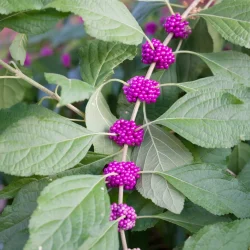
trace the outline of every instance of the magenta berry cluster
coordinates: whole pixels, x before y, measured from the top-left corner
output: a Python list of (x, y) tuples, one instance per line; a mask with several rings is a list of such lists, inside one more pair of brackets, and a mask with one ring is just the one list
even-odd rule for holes
[(184, 39), (188, 37), (191, 32), (191, 30), (189, 26), (189, 22), (185, 20), (184, 21), (179, 13), (176, 13), (167, 18), (165, 24), (163, 25), (166, 31), (166, 32), (175, 34), (174, 35), (174, 38), (179, 38)]
[(135, 211), (133, 207), (129, 206), (126, 204), (119, 204), (113, 203), (111, 206), (111, 210), (110, 221), (116, 220), (121, 217), (124, 216), (126, 216), (118, 222), (118, 230), (128, 230), (132, 229), (135, 225), (137, 216)]
[(108, 182), (107, 186), (111, 188), (115, 187), (124, 186), (125, 191), (126, 190), (131, 190), (135, 188), (136, 182), (140, 177), (139, 173), (140, 169), (138, 166), (136, 166), (134, 162), (121, 162), (113, 161), (108, 164), (104, 169), (104, 174), (106, 175), (110, 173), (116, 173), (117, 175), (108, 176), (106, 179), (107, 183)]
[(122, 119), (118, 120), (110, 127), (110, 133), (114, 133), (117, 135), (113, 135), (109, 136), (110, 139), (114, 141), (119, 145), (122, 146), (126, 144), (130, 146), (140, 146), (143, 140), (144, 132), (144, 130), (143, 129), (139, 129), (140, 127), (141, 126), (137, 126), (135, 122)]
[(160, 84), (156, 81), (149, 79), (145, 79), (145, 77), (143, 76), (135, 76), (128, 81), (129, 86), (124, 85), (123, 89), (124, 93), (125, 94), (128, 101), (129, 102), (136, 102), (138, 98), (140, 101), (148, 103), (148, 104), (156, 102), (156, 101), (160, 94), (160, 87), (159, 89)]
[(150, 46), (149, 42), (146, 42), (146, 43), (142, 45), (142, 61), (145, 65), (146, 64), (156, 63), (156, 68), (159, 69), (168, 69), (170, 65), (174, 63), (175, 61), (175, 56), (172, 51), (172, 48), (169, 47), (162, 44), (160, 40), (154, 39), (152, 39), (152, 42), (154, 49)]

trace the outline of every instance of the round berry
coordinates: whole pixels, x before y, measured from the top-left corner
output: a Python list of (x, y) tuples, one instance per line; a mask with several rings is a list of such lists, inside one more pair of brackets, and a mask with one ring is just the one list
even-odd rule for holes
[(148, 79), (147, 78), (146, 80), (144, 76), (136, 76), (134, 77), (128, 81), (129, 86), (124, 85), (123, 90), (125, 95), (128, 102), (136, 102), (138, 98), (140, 101), (148, 103), (148, 104), (156, 102), (156, 101), (160, 94), (160, 84), (156, 81)]
[(113, 203), (111, 206), (110, 222), (111, 221), (116, 220), (121, 217), (124, 216), (126, 217), (122, 219), (118, 222), (118, 231), (123, 230), (128, 230), (132, 229), (135, 225), (137, 216), (135, 211), (133, 207), (131, 207), (126, 204), (119, 204)]
[(152, 49), (148, 41), (144, 44), (142, 46), (142, 62), (146, 64), (150, 64), (154, 62), (156, 63), (156, 68), (159, 69), (168, 69), (170, 65), (174, 63), (175, 61), (175, 56), (173, 53), (171, 48), (164, 45), (158, 40), (156, 39), (152, 39), (152, 43), (154, 47), (154, 49)]
[(108, 176), (106, 179), (107, 183), (108, 182), (107, 186), (112, 188), (115, 187), (124, 186), (125, 191), (126, 190), (133, 190), (135, 187), (137, 179), (139, 179), (140, 175), (139, 176), (140, 167), (136, 166), (134, 162), (121, 162), (113, 161), (108, 164), (104, 169), (104, 171), (103, 171), (105, 175), (111, 173), (116, 173), (117, 175)]
[(126, 144), (130, 146), (140, 146), (143, 140), (144, 132), (144, 130), (143, 129), (139, 129), (140, 127), (141, 126), (137, 126), (135, 122), (122, 119), (118, 120), (110, 127), (110, 133), (114, 133), (117, 135), (113, 135), (109, 136), (110, 139), (114, 141), (119, 145), (122, 146)]
[(189, 26), (189, 22), (185, 20), (184, 21), (179, 13), (176, 13), (167, 18), (165, 24), (163, 25), (166, 31), (166, 32), (175, 34), (174, 35), (174, 38), (179, 38), (184, 39), (188, 37), (191, 32), (191, 28)]

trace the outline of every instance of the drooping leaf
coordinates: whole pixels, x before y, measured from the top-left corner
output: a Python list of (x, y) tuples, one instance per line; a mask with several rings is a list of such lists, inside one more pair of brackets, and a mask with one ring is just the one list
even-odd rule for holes
[(238, 144), (240, 140), (246, 140), (250, 138), (250, 121), (249, 117), (250, 113), (249, 106), (250, 108), (250, 90), (247, 88), (238, 89), (215, 91), (205, 90), (187, 94), (181, 98), (165, 113), (155, 121), (158, 124), (165, 125), (193, 143), (206, 148), (228, 148)]
[(10, 174), (22, 176), (39, 175), (45, 175), (54, 174), (73, 167), (85, 156), (92, 143), (92, 141), (95, 135), (83, 127), (76, 124), (40, 106), (34, 105), (17, 105), (10, 109), (0, 110), (0, 117), (1, 121), (0, 128), (0, 171)]
[(213, 52), (220, 52), (223, 48), (225, 42), (221, 35), (215, 30), (211, 24), (207, 22), (207, 26), (208, 32), (210, 35), (212, 39), (213, 43)]
[[(133, 207), (135, 209), (137, 216), (156, 215), (162, 212), (163, 212), (163, 208), (157, 206), (150, 200), (143, 197), (136, 191), (134, 191), (128, 196), (126, 200), (126, 204)], [(144, 231), (149, 228), (153, 227), (159, 221), (156, 219), (148, 219), (146, 220), (138, 220), (137, 219), (135, 227), (131, 230), (134, 231)]]
[(206, 225), (213, 224), (219, 222), (227, 222), (231, 219), (227, 217), (217, 216), (210, 213), (201, 207), (198, 206), (190, 202), (186, 202), (183, 211), (179, 214), (175, 214), (169, 211), (166, 212), (161, 214), (155, 215), (147, 215), (141, 219), (139, 219), (139, 223), (142, 220), (142, 221), (146, 221), (154, 218), (170, 222), (184, 228), (193, 233), (196, 232)]
[[(35, 35), (44, 33), (50, 30), (55, 27), (56, 23), (61, 19), (65, 18), (68, 14), (69, 13), (64, 13), (51, 9), (45, 9), (47, 10), (33, 11), (21, 11), (21, 12), (9, 15), (0, 15), (0, 28), (3, 27), (7, 27), (16, 31), (20, 33), (24, 33), (30, 35)], [(1, 5), (0, 7), (0, 13), (1, 11)], [(33, 9), (31, 6), (29, 8)]]
[[(86, 126), (93, 131), (98, 132), (108, 132), (110, 127), (117, 120), (116, 118), (111, 112), (106, 101), (101, 92), (102, 86), (100, 86), (91, 97), (88, 102), (85, 113), (86, 119)], [(112, 154), (117, 152), (121, 149), (115, 143), (108, 138), (103, 136), (99, 136), (94, 142), (94, 144), (95, 152), (99, 153), (108, 154)]]
[(241, 171), (237, 177), (237, 178), (250, 192), (250, 160), (244, 167)]
[(61, 95), (61, 99), (59, 103), (60, 105), (64, 105), (76, 102), (86, 100), (84, 99), (89, 99), (91, 95), (94, 91), (94, 88), (87, 83), (80, 80), (74, 79), (69, 79), (64, 76), (57, 74), (49, 73), (45, 73), (45, 77), (48, 82), (52, 84), (56, 84), (62, 87)]
[(226, 51), (215, 53), (198, 53), (191, 51), (183, 51), (183, 53), (186, 53), (195, 55), (199, 57), (206, 63), (213, 73), (215, 75), (219, 75), (227, 77), (230, 77), (239, 81), (245, 81), (249, 82), (250, 78), (249, 68), (250, 66), (250, 57), (247, 55), (240, 52), (230, 51)]
[(233, 150), (232, 154), (231, 154), (229, 159), (228, 168), (234, 172), (236, 174), (238, 174), (250, 160), (250, 146), (246, 143), (240, 142)]
[(219, 223), (212, 225), (207, 226), (202, 229), (196, 234), (190, 237), (185, 243), (183, 250), (232, 250), (245, 250), (249, 248), (250, 242), (250, 219), (245, 219), (243, 220), (237, 220), (232, 222), (226, 223)]
[(127, 59), (131, 60), (135, 57), (136, 53), (136, 46), (127, 45), (116, 42), (106, 42), (98, 40), (94, 40), (90, 41), (86, 41), (83, 46), (80, 50), (80, 56), (81, 60), (80, 64), (81, 68), (81, 73), (83, 80), (90, 84), (90, 85), (97, 86), (103, 83), (105, 79), (114, 73), (114, 68)]
[(121, 42), (125, 44), (137, 45), (141, 43), (143, 38), (144, 33), (134, 18), (128, 10), (126, 6), (122, 2), (115, 0), (91, 0), (93, 1), (84, 0), (80, 2), (77, 0), (54, 0), (49, 4), (45, 7), (50, 7), (55, 8), (60, 11), (67, 12), (72, 12), (80, 16), (84, 19), (84, 25), (87, 33), (92, 36), (105, 41), (114, 41)]
[[(30, 237), (24, 249), (26, 250), (37, 249), (40, 245), (44, 249), (63, 249), (72, 250), (77, 249), (83, 244), (93, 244), (97, 237), (102, 240), (99, 243), (99, 249), (118, 249), (118, 234), (117, 230), (108, 230), (110, 224), (109, 219), (110, 207), (108, 194), (105, 185), (105, 176), (82, 175), (65, 177), (57, 180), (48, 185), (42, 192), (38, 200), (38, 207), (32, 215), (29, 226), (30, 232)], [(66, 233), (67, 231), (67, 237), (60, 237)], [(83, 247), (82, 249), (87, 249)]]
[(17, 61), (20, 61), (20, 64), (23, 65), (24, 65), (24, 63), (26, 56), (27, 38), (28, 37), (24, 34), (17, 34), (10, 47), (9, 50), (12, 57), (14, 59)]
[[(21, 237), (22, 240), (18, 242), (20, 244), (18, 249), (22, 249), (28, 237), (28, 225), (30, 217), (32, 213), (35, 209), (37, 205), (37, 198), (44, 187), (49, 183), (46, 179), (42, 181), (29, 183), (19, 191), (11, 206), (7, 206), (4, 211), (0, 216), (0, 243), (2, 241), (8, 250), (7, 246), (13, 247), (13, 241), (16, 237)], [(15, 248), (8, 248), (13, 249)]]
[(228, 89), (239, 88), (243, 86), (249, 87), (250, 86), (250, 82), (248, 81), (238, 81), (234, 79), (219, 75), (215, 75), (217, 76), (214, 76), (203, 78), (193, 81), (189, 82), (185, 82), (176, 84), (176, 86), (180, 87), (182, 89), (187, 92), (191, 92), (198, 91), (205, 89), (217, 89), (215, 90), (224, 89)]
[(185, 195), (189, 199), (196, 204), (204, 208), (215, 215), (222, 215), (232, 213), (240, 218), (244, 218), (250, 216), (250, 194), (242, 184), (236, 179), (230, 175), (224, 170), (219, 168), (215, 165), (202, 163), (204, 164), (197, 164), (176, 168), (163, 173), (164, 172), (158, 173), (163, 177), (177, 189)]
[[(178, 139), (173, 135), (156, 126), (149, 125), (145, 131), (145, 134), (143, 142), (140, 147), (136, 148), (133, 154), (133, 161), (144, 171), (165, 171), (184, 165), (192, 163), (192, 155)], [(143, 175), (137, 182), (137, 189), (145, 198), (149, 198), (157, 205), (167, 209), (175, 213), (179, 213), (182, 211), (184, 202), (184, 196), (171, 185), (165, 181), (162, 177), (152, 174)]]
[(250, 11), (249, 0), (228, 0), (218, 4), (211, 8), (202, 11), (197, 14), (204, 18), (208, 22), (227, 40), (233, 43), (250, 48), (250, 23), (249, 19)]
[[(8, 108), (17, 103), (22, 101), (25, 97), (26, 94), (29, 89), (31, 89), (31, 85), (28, 84), (23, 80), (16, 78), (1, 78), (0, 81), (0, 109), (7, 108)], [(10, 73), (4, 69), (0, 69), (0, 75), (3, 76), (10, 76)]]
[(12, 182), (2, 190), (0, 192), (0, 199), (10, 199), (15, 197), (15, 196), (21, 188), (28, 184), (32, 182), (37, 181), (37, 179), (32, 177), (30, 178), (22, 178)]

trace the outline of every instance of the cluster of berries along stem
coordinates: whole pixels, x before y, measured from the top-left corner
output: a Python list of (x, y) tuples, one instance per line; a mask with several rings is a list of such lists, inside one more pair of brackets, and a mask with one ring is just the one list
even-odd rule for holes
[[(110, 127), (110, 131), (113, 135), (108, 137), (120, 146), (124, 146), (123, 151), (123, 158), (121, 162), (113, 161), (105, 166), (103, 172), (107, 176), (106, 181), (109, 188), (119, 187), (119, 204), (113, 203), (111, 206), (110, 220), (119, 220), (118, 225), (118, 230), (124, 235), (123, 231), (132, 229), (135, 225), (137, 216), (134, 208), (122, 203), (124, 202), (120, 198), (120, 194), (123, 194), (123, 189), (128, 190), (134, 190), (137, 181), (140, 177), (140, 167), (133, 162), (126, 162), (127, 146), (140, 146), (143, 141), (144, 134), (144, 130), (138, 125), (134, 121), (141, 101), (148, 104), (156, 102), (158, 97), (160, 96), (160, 84), (156, 81), (149, 79), (154, 68), (161, 69), (168, 69), (175, 61), (173, 50), (165, 45), (174, 37), (186, 38), (192, 31), (187, 27), (189, 22), (182, 20), (180, 14), (175, 14), (166, 19), (164, 26), (167, 32), (171, 33), (162, 44), (158, 39), (152, 39), (152, 45), (148, 42), (142, 45), (142, 62), (151, 65), (146, 77), (142, 76), (136, 76), (127, 81), (128, 85), (123, 86), (124, 93), (128, 102), (135, 103), (134, 111), (130, 120), (119, 119)], [(123, 245), (127, 250), (126, 239), (122, 240)], [(115, 175), (108, 175), (111, 173)], [(154, 48), (150, 47), (153, 45)]]

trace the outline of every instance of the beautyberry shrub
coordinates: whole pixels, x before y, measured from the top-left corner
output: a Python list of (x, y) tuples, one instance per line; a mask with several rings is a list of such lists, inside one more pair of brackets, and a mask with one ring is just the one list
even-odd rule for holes
[(156, 81), (148, 79), (147, 78), (146, 80), (144, 76), (135, 76), (128, 81), (129, 86), (124, 85), (123, 90), (125, 95), (128, 102), (136, 102), (138, 98), (140, 101), (145, 102), (148, 104), (156, 102), (156, 101), (160, 94), (160, 87), (159, 89), (160, 84)]
[(122, 119), (118, 120), (110, 127), (110, 133), (115, 133), (116, 135), (109, 136), (110, 139), (114, 141), (119, 145), (122, 146), (126, 144), (130, 146), (140, 146), (143, 140), (144, 132), (144, 130), (143, 129), (139, 129), (140, 126), (137, 126), (135, 122)]
[(140, 175), (139, 176), (140, 167), (136, 166), (134, 162), (121, 162), (113, 161), (108, 164), (104, 169), (104, 174), (115, 173), (118, 175), (107, 176), (106, 181), (108, 182), (107, 186), (111, 188), (115, 187), (124, 186), (124, 189), (129, 190), (133, 190), (135, 187), (137, 179), (139, 179)]
[(111, 206), (111, 210), (110, 221), (116, 220), (121, 217), (124, 216), (126, 217), (122, 219), (121, 219), (118, 224), (118, 230), (128, 230), (132, 229), (135, 225), (137, 216), (135, 211), (133, 207), (131, 207), (126, 204), (119, 204), (113, 203)]

